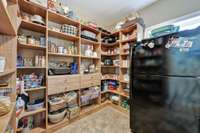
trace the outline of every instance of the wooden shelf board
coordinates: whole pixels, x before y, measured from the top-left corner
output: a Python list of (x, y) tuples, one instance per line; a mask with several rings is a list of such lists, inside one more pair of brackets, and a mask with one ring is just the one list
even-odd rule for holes
[[(0, 19), (1, 17), (0, 32), (1, 34), (10, 35), (17, 35), (17, 30), (16, 25), (15, 21), (14, 23), (11, 17), (16, 17), (15, 14), (10, 14), (11, 12), (10, 13), (8, 9), (9, 3), (7, 7), (5, 7), (2, 0), (0, 2)], [(9, 7), (12, 8), (16, 8), (14, 7)]]
[(119, 67), (123, 69), (128, 69), (130, 67)]
[(111, 66), (102, 65), (101, 67), (108, 68), (119, 68), (119, 66), (113, 66), (115, 65)]
[(36, 114), (41, 113), (46, 111), (46, 108), (41, 108), (43, 109), (39, 109), (34, 111), (26, 111), (26, 110), (21, 113), (18, 117), (18, 119), (20, 119), (24, 117), (31, 116)]
[(88, 59), (101, 59), (98, 57), (93, 57), (85, 56), (81, 56), (81, 58)]
[(101, 56), (119, 56), (119, 54), (101, 54)]
[(101, 95), (102, 94), (108, 93), (108, 91), (101, 91)]
[(102, 91), (101, 94), (107, 93), (110, 92), (108, 93), (113, 93), (124, 97), (129, 98), (128, 94), (127, 94), (124, 92), (123, 92), (116, 90), (109, 90), (105, 91)]
[(46, 26), (45, 26), (31, 22), (31, 21), (22, 20), (21, 23), (20, 27), (26, 29), (37, 32), (42, 33), (44, 33), (45, 35), (46, 30)]
[(131, 54), (127, 53), (124, 53), (119, 55), (123, 56), (129, 56)]
[(5, 72), (0, 72), (0, 77), (3, 77), (11, 74), (16, 72), (16, 69), (11, 69), (9, 70), (5, 70)]
[(48, 16), (49, 20), (60, 24), (68, 24), (76, 26), (79, 26), (79, 22), (70, 18), (55, 12), (49, 9), (48, 12)]
[(87, 44), (92, 45), (100, 45), (100, 43), (95, 41), (89, 40), (90, 39), (81, 38), (81, 44), (85, 44), (89, 45)]
[(59, 56), (72, 57), (79, 57), (79, 55), (73, 55), (67, 54), (55, 53), (49, 52), (47, 53), (51, 56)]
[(120, 95), (124, 97), (129, 98), (129, 94), (125, 92), (121, 92)]
[(109, 47), (118, 46), (119, 45), (119, 41), (112, 43), (103, 43), (102, 41), (101, 46)]
[(30, 1), (26, 0), (19, 0), (20, 10), (24, 11), (25, 12), (29, 13), (33, 15), (37, 14), (40, 15), (44, 18), (46, 17), (47, 8), (46, 8), (42, 6), (40, 6), (40, 5)]
[(126, 81), (121, 80), (120, 82), (126, 84), (130, 84), (128, 83), (130, 82)]
[(32, 66), (34, 67), (17, 67), (17, 69), (46, 69), (46, 67), (38, 67)]
[(42, 50), (46, 50), (46, 47), (34, 45), (28, 44), (22, 44), (18, 43), (18, 46), (21, 48), (29, 49)]
[(107, 36), (111, 35), (111, 34), (101, 31), (99, 32), (101, 32), (101, 36)]
[(12, 114), (16, 112), (14, 112), (15, 110), (15, 103), (14, 101), (11, 105), (11, 109), (9, 113), (5, 115), (0, 117), (0, 132), (3, 133), (6, 131), (7, 127), (8, 126), (12, 116), (14, 116)]
[(107, 78), (104, 78), (100, 80), (111, 80), (120, 81), (117, 79)]
[(108, 92), (120, 95), (120, 92), (117, 90), (108, 90)]
[(81, 30), (84, 31), (82, 30), (87, 30), (92, 32), (96, 34), (100, 33), (101, 32), (97, 29), (95, 29), (89, 26), (82, 24), (81, 25)]
[(114, 35), (115, 36), (120, 34), (120, 30), (118, 30), (113, 32), (112, 31), (112, 35)]
[(46, 89), (45, 85), (44, 87), (35, 88), (25, 89), (26, 92), (37, 91), (38, 90), (42, 90)]
[(137, 25), (135, 24), (133, 25), (132, 25), (123, 29), (121, 29), (121, 32), (124, 34), (130, 33), (131, 32), (137, 28)]
[(50, 29), (48, 29), (48, 35), (53, 37), (66, 40), (71, 41), (78, 41), (79, 39), (79, 37), (77, 36), (70, 35), (60, 32), (54, 31)]
[(126, 39), (127, 40), (122, 40), (121, 43), (124, 43), (135, 42), (136, 40), (135, 36), (134, 38)]

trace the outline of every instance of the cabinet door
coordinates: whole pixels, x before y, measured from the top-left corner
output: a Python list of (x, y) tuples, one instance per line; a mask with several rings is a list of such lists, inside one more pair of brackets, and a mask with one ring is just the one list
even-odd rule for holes
[(66, 77), (64, 76), (49, 76), (48, 79), (48, 95), (51, 95), (61, 93), (65, 91), (65, 83)]

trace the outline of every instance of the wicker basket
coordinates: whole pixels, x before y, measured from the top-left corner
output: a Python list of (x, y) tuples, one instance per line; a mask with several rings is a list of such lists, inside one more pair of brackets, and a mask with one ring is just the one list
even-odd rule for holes
[(50, 122), (53, 123), (57, 123), (63, 120), (66, 114), (66, 110), (64, 110), (60, 112), (55, 114), (49, 114), (48, 117)]
[(60, 109), (62, 109), (66, 107), (66, 105), (65, 101), (61, 99), (59, 102), (55, 102), (49, 101), (49, 111), (51, 112), (56, 111)]
[(10, 112), (11, 108), (11, 104), (10, 97), (5, 96), (1, 96), (0, 99), (0, 116), (2, 116)]
[(77, 105), (76, 107), (70, 108), (68, 108), (69, 115), (69, 119), (72, 119), (78, 117), (80, 112), (80, 109)]

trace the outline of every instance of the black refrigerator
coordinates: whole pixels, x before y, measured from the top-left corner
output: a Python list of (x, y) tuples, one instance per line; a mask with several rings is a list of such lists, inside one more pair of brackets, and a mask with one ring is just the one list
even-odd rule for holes
[(149, 39), (143, 40), (135, 44), (132, 48), (131, 56), (130, 75), (130, 123), (131, 131), (134, 133), (200, 133), (200, 27), (196, 28), (197, 29), (183, 31)]

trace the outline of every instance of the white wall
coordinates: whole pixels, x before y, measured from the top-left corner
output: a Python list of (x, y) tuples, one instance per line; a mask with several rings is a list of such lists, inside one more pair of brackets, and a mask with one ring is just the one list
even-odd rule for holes
[(159, 0), (153, 4), (143, 9), (138, 11), (138, 12), (140, 15), (144, 20), (146, 27), (150, 27), (150, 26), (154, 25), (170, 20), (186, 15), (200, 10), (200, 0)]

